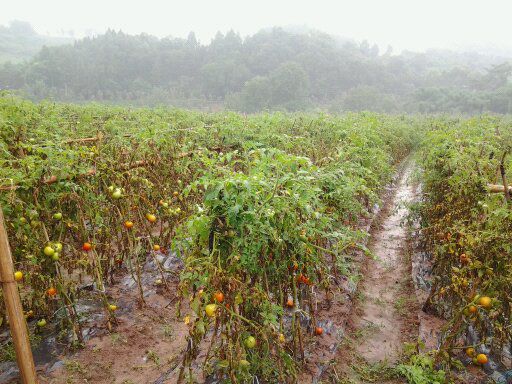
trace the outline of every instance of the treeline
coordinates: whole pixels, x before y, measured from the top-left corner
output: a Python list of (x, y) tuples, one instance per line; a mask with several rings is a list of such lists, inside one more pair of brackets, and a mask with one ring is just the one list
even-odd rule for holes
[(246, 112), (265, 110), (299, 110), (319, 108), (333, 112), (367, 110), (386, 112), (462, 113), (469, 114), (486, 112), (501, 113), (512, 113), (512, 86), (509, 79), (512, 73), (510, 62), (474, 54), (460, 54), (442, 51), (393, 55), (391, 48), (382, 54), (377, 46), (338, 39), (320, 32), (310, 31), (298, 33), (276, 28), (261, 31), (244, 39), (232, 31), (225, 34), (218, 33), (208, 46), (200, 44), (192, 32), (187, 39), (171, 38), (160, 39), (145, 34), (136, 36), (110, 31), (101, 36), (79, 40), (72, 45), (45, 47), (30, 61), (20, 64), (7, 63), (0, 67), (0, 88), (21, 90), (25, 95), (34, 99), (53, 98), (57, 100), (78, 102), (91, 100), (138, 105), (170, 104), (175, 106), (217, 109), (224, 107)]

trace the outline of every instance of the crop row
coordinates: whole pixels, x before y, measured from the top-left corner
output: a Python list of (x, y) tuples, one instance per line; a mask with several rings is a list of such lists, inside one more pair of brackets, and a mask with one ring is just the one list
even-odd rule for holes
[(432, 254), (434, 279), (431, 295), (425, 307), (447, 317), (448, 322), (444, 329), (441, 347), (442, 357), (458, 355), (477, 364), (486, 361), (489, 353), (499, 362), (505, 349), (510, 349), (512, 340), (512, 290), (512, 204), (509, 193), (489, 194), (488, 183), (508, 186), (512, 164), (511, 150), (512, 140), (510, 120), (494, 117), (483, 117), (466, 120), (438, 119), (426, 136), (422, 151), (421, 162), (423, 170), (423, 201), (421, 211), (423, 237), (428, 250)]

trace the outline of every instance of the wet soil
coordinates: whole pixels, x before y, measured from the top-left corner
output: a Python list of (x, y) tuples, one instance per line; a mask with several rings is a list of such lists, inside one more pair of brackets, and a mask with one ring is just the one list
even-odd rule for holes
[(409, 210), (408, 206), (417, 199), (417, 189), (412, 177), (414, 166), (412, 162), (406, 160), (398, 173), (395, 181), (384, 198), (384, 205), (372, 225), (368, 246), (372, 255), (363, 261), (361, 267), (361, 280), (358, 284), (354, 307), (347, 321), (348, 326), (345, 338), (336, 359), (335, 366), (329, 371), (329, 378), (352, 383), (380, 382), (398, 383), (402, 381), (387, 376), (390, 367), (402, 357), (404, 342), (413, 342), (417, 340), (419, 323), (418, 314), (422, 308), (416, 297), (412, 276), (409, 236), (409, 227), (407, 221)]
[(407, 204), (414, 200), (414, 188), (410, 180), (411, 168), (410, 164), (403, 172), (396, 188), (396, 192), (386, 209), (382, 212), (381, 221), (372, 232), (369, 246), (374, 258), (367, 263), (363, 283), (359, 292), (361, 293), (357, 316), (354, 320), (354, 325), (357, 330), (368, 332), (368, 336), (362, 339), (355, 349), (356, 353), (370, 364), (374, 364), (381, 361), (393, 363), (397, 361), (401, 353), (404, 334), (408, 331), (409, 313), (415, 293), (410, 291), (411, 285), (410, 266), (406, 251), (407, 245), (408, 230), (405, 221), (408, 213)]

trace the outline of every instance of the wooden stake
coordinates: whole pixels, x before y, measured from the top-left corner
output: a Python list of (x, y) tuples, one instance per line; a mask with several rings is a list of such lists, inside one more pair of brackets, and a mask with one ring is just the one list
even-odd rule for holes
[[(503, 193), (505, 192), (505, 188), (504, 185), (492, 184), (488, 184), (487, 187), (489, 192), (492, 193)], [(508, 186), (508, 189), (509, 193), (512, 193), (512, 186)]]
[(0, 205), (0, 280), (11, 331), (12, 339), (14, 344), (18, 366), (23, 384), (36, 384), (37, 380), (34, 362), (29, 340), (28, 332), (19, 294), (17, 284), (14, 279), (13, 263), (6, 230), (2, 208)]

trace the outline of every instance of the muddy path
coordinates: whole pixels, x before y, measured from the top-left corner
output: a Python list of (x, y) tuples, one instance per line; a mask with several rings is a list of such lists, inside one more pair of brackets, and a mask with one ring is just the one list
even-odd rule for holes
[(359, 297), (359, 304), (354, 322), (356, 329), (365, 330), (369, 333), (357, 346), (355, 350), (359, 356), (371, 364), (383, 361), (392, 363), (397, 361), (401, 352), (404, 332), (408, 331), (408, 314), (414, 294), (410, 289), (411, 285), (410, 266), (406, 252), (407, 246), (408, 231), (405, 221), (408, 213), (407, 204), (413, 201), (415, 194), (414, 187), (410, 181), (412, 168), (411, 164), (407, 164), (399, 180), (395, 193), (387, 207), (383, 210), (380, 222), (372, 232), (369, 246), (374, 258), (368, 261)]
[(404, 343), (417, 340), (418, 335), (420, 304), (417, 298), (411, 272), (411, 253), (409, 247), (409, 227), (407, 223), (409, 207), (418, 197), (418, 191), (412, 177), (414, 166), (413, 161), (406, 161), (401, 168), (385, 199), (384, 206), (372, 225), (368, 246), (373, 256), (366, 258), (361, 267), (361, 276), (353, 309), (348, 321), (348, 327), (344, 343), (336, 362), (336, 376), (348, 378), (356, 383), (376, 382), (401, 382), (394, 379), (386, 379), (385, 371), (401, 358)]

